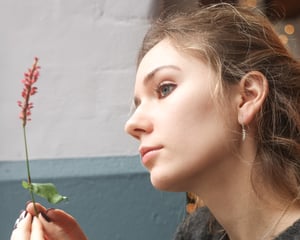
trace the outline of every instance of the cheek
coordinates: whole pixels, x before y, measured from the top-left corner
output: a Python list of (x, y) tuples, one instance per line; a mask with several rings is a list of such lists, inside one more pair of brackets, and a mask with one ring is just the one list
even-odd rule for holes
[(223, 156), (227, 150), (228, 135), (228, 131), (222, 116), (219, 115), (212, 102), (205, 101), (205, 103), (190, 105), (181, 109), (182, 116), (177, 115), (178, 118), (174, 118), (173, 120), (176, 125), (173, 130), (169, 132), (168, 137), (170, 143), (173, 143), (172, 147), (174, 152), (187, 163), (187, 160), (192, 167), (197, 167), (201, 168), (207, 165), (213, 164), (215, 161), (219, 161)]
[(218, 117), (213, 104), (212, 101), (204, 97), (200, 98), (200, 97), (197, 98), (190, 97), (185, 99), (183, 98), (176, 102), (172, 103), (172, 106), (177, 106), (166, 111), (169, 117), (169, 124), (173, 124), (174, 128), (172, 132), (178, 136), (175, 137), (182, 139), (183, 135), (187, 139), (191, 139), (204, 137), (208, 134), (214, 130), (214, 125)]
[(220, 120), (217, 115), (214, 104), (210, 97), (198, 91), (188, 95), (179, 93), (172, 95), (159, 107), (154, 115), (159, 116), (156, 120), (158, 121), (155, 127), (158, 133), (164, 138), (164, 142), (173, 148), (173, 150), (179, 150), (183, 151), (189, 149), (194, 150), (195, 145), (201, 147), (198, 145), (205, 145), (206, 139), (216, 135), (216, 125)]
[(185, 191), (192, 189), (194, 184), (198, 183), (202, 176), (212, 175), (217, 165), (223, 164), (226, 160), (232, 156), (232, 152), (230, 148), (228, 139), (232, 139), (234, 134), (227, 125), (223, 114), (219, 112), (212, 101), (202, 100), (194, 98), (195, 99), (187, 99), (172, 104), (177, 108), (167, 108), (161, 112), (159, 136), (163, 137), (163, 141), (166, 145), (166, 150), (161, 157), (160, 161), (157, 161), (157, 166), (151, 173), (151, 180), (154, 186), (162, 190)]

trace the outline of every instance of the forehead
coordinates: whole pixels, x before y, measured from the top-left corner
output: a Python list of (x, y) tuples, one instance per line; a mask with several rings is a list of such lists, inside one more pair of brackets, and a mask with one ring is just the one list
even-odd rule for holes
[(137, 71), (136, 80), (144, 78), (147, 74), (151, 72), (155, 69), (161, 67), (159, 66), (167, 65), (171, 65), (182, 66), (186, 64), (190, 61), (191, 56), (185, 53), (181, 52), (177, 49), (174, 46), (168, 39), (165, 39), (156, 44), (153, 48), (150, 49), (142, 59), (138, 67)]

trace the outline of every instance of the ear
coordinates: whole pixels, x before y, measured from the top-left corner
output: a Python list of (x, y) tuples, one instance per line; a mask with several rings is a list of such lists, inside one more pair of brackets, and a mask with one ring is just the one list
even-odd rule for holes
[(264, 102), (269, 90), (268, 82), (265, 76), (261, 72), (257, 71), (251, 71), (244, 76), (239, 83), (240, 97), (238, 109), (238, 119), (239, 123), (245, 125), (249, 125), (254, 119), (257, 113), (261, 108)]

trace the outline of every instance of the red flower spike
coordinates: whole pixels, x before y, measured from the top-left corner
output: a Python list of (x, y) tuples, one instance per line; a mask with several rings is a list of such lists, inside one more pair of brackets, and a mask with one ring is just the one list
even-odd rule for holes
[(38, 59), (39, 58), (35, 57), (34, 62), (32, 68), (28, 69), (28, 71), (24, 73), (24, 77), (21, 81), (24, 86), (22, 90), (21, 95), (24, 101), (17, 101), (18, 106), (23, 110), (19, 113), (19, 117), (23, 122), (23, 132), (25, 148), (26, 158), (27, 180), (22, 182), (22, 186), (30, 192), (36, 216), (38, 216), (39, 212), (36, 207), (35, 202), (34, 194), (35, 194), (47, 199), (51, 203), (57, 203), (67, 199), (67, 197), (63, 196), (58, 193), (56, 188), (54, 184), (50, 183), (32, 183), (31, 179), (30, 170), (27, 141), (26, 133), (25, 129), (27, 121), (31, 120), (30, 115), (31, 117), (31, 109), (34, 107), (32, 102), (29, 102), (31, 96), (37, 93), (37, 87), (33, 86), (38, 79), (39, 75), (40, 66), (38, 66)]
[(30, 95), (34, 95), (37, 91), (37, 87), (33, 87), (30, 92)]
[(26, 126), (27, 121), (31, 120), (28, 116), (32, 115), (30, 110), (33, 108), (33, 103), (29, 103), (30, 97), (36, 93), (37, 93), (37, 87), (33, 86), (34, 83), (38, 80), (39, 76), (39, 74), (40, 66), (38, 66), (38, 62), (39, 58), (35, 57), (34, 62), (31, 68), (29, 68), (27, 72), (23, 73), (25, 78), (20, 81), (23, 83), (24, 87), (21, 94), (22, 98), (24, 99), (23, 102), (19, 101), (17, 102), (19, 107), (21, 107), (22, 110), (19, 116), (23, 121), (23, 126)]

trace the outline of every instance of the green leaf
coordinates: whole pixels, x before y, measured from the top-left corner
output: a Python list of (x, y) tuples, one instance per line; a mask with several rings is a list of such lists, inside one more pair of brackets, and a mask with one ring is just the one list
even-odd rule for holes
[(63, 196), (59, 194), (54, 184), (50, 183), (33, 183), (29, 184), (28, 182), (24, 181), (22, 181), (22, 186), (37, 195), (46, 199), (50, 203), (55, 204), (68, 199), (66, 196)]

